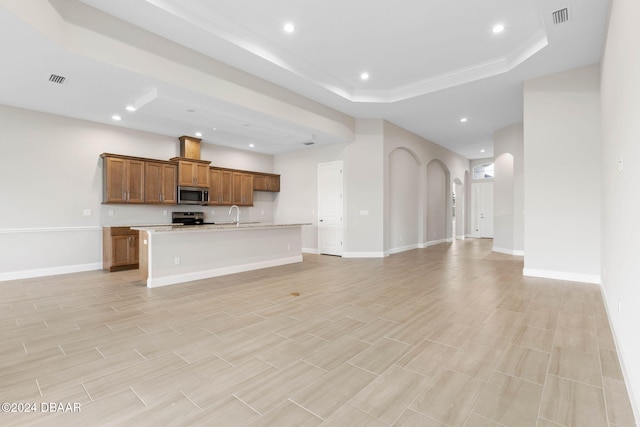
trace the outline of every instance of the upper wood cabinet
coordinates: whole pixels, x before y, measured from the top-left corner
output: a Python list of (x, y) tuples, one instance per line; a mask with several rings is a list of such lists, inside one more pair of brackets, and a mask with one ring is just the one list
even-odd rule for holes
[(253, 184), (253, 190), (257, 191), (280, 192), (280, 175), (270, 174), (258, 174), (254, 173)]
[(253, 206), (253, 191), (280, 192), (280, 175), (208, 166), (212, 162), (181, 157), (175, 157), (167, 161), (104, 153), (102, 153), (104, 181), (103, 203), (137, 203), (173, 205), (177, 204), (177, 186), (209, 188), (209, 205), (226, 205)]
[(145, 203), (152, 204), (177, 204), (176, 190), (177, 164), (168, 162), (153, 162), (149, 161), (145, 163)]
[(211, 168), (210, 173), (210, 191), (209, 195), (210, 199), (210, 205), (232, 205), (233, 186), (232, 185), (232, 171), (223, 169)]
[(180, 158), (172, 158), (171, 161), (177, 161), (178, 165), (178, 185), (183, 186), (205, 187), (209, 187), (209, 167), (210, 161), (206, 161)]
[(101, 155), (104, 161), (103, 166), (103, 203), (144, 203), (145, 182), (144, 178), (145, 170), (145, 162), (141, 159), (108, 154)]
[(245, 206), (253, 206), (253, 174), (242, 172), (233, 172), (232, 176), (233, 188), (233, 197), (232, 195), (233, 204)]

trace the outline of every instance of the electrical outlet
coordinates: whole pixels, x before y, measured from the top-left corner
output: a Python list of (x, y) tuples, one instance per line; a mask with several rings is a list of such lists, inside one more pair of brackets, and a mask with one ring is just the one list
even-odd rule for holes
[(163, 210), (163, 215), (166, 216), (168, 215), (168, 211), (167, 210)]
[(108, 216), (114, 216), (114, 211), (113, 209), (109, 209), (108, 212)]
[(175, 257), (174, 261), (175, 265), (177, 265), (181, 264), (181, 258), (179, 257)]
[(92, 214), (92, 213), (91, 209), (84, 209), (83, 212), (83, 216), (91, 216)]
[(290, 252), (291, 248), (291, 245), (289, 245), (291, 244), (287, 245), (287, 250), (289, 250)]

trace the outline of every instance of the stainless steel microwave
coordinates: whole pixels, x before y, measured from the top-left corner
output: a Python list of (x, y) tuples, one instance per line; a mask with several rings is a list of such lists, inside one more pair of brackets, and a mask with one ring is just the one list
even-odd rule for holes
[(205, 188), (191, 187), (179, 186), (177, 191), (178, 195), (178, 204), (185, 205), (208, 205), (209, 201), (209, 191)]

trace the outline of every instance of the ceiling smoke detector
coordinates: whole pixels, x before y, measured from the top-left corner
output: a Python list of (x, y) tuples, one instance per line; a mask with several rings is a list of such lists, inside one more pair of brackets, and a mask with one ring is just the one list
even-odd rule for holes
[(569, 18), (568, 8), (564, 8), (556, 11), (552, 13), (553, 21), (555, 25), (567, 22)]
[(49, 78), (49, 81), (53, 83), (60, 84), (64, 84), (65, 80), (66, 82), (66, 77), (54, 74), (51, 74)]

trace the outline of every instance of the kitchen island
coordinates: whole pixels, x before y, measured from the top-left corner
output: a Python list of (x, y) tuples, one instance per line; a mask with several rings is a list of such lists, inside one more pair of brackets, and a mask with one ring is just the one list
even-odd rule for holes
[(158, 287), (269, 267), (302, 262), (301, 229), (305, 224), (232, 223), (228, 224), (184, 225), (170, 225), (146, 227), (130, 227), (139, 231), (139, 259), (141, 279), (146, 283), (147, 287)]

